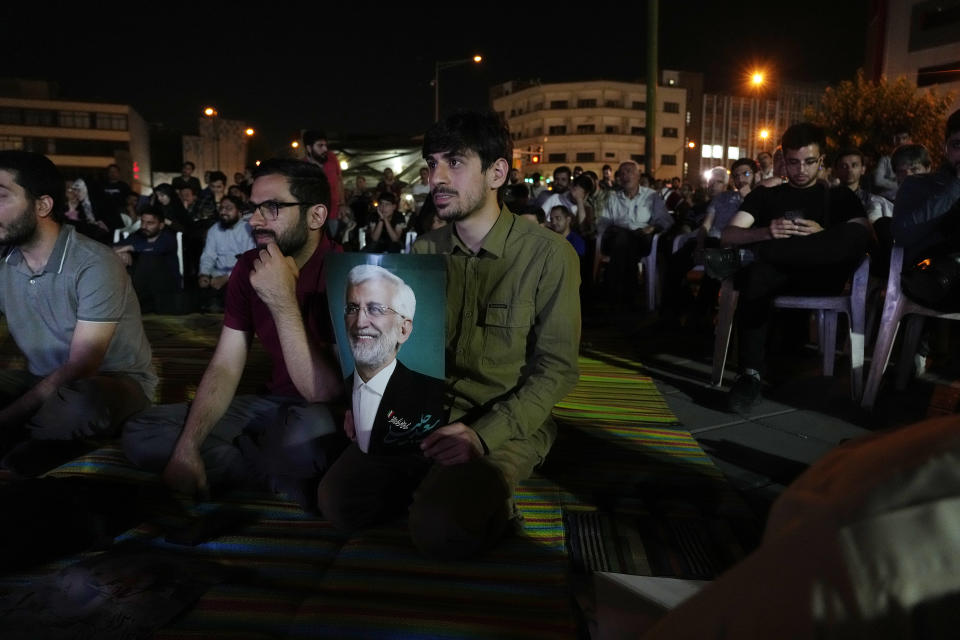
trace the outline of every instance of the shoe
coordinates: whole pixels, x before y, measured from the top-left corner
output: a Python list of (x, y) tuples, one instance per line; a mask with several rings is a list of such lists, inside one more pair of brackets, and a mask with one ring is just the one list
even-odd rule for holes
[(736, 248), (710, 248), (705, 250), (704, 259), (704, 265), (706, 273), (709, 277), (722, 281), (734, 275), (741, 268), (740, 251)]
[(762, 398), (761, 394), (762, 384), (758, 376), (750, 374), (741, 374), (734, 383), (728, 395), (728, 405), (731, 411), (738, 413), (744, 413), (758, 405)]

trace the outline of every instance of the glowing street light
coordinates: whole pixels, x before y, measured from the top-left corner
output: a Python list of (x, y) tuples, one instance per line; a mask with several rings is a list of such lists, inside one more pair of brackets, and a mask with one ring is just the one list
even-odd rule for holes
[(768, 129), (761, 129), (759, 133), (759, 137), (763, 140), (766, 141), (769, 137), (770, 133)]
[(691, 149), (693, 149), (696, 147), (696, 143), (692, 140), (687, 143), (687, 147)]
[(441, 70), (460, 65), (472, 62), (477, 64), (483, 61), (483, 57), (478, 54), (470, 58), (448, 61), (437, 61), (435, 64), (435, 72), (432, 84), (435, 89), (435, 122), (439, 121), (439, 76)]
[(218, 115), (218, 111), (214, 107), (208, 106), (203, 109), (203, 114), (208, 117), (214, 117)]
[(345, 160), (340, 160), (339, 164), (341, 171), (346, 171), (349, 167), (349, 162)]
[(252, 128), (247, 128), (244, 133), (249, 137), (251, 137), (255, 134), (255, 130)]
[(300, 144), (298, 141), (293, 141), (291, 142), (291, 146), (294, 150), (295, 149), (299, 148)]
[(751, 77), (751, 83), (756, 87), (763, 85), (765, 79), (763, 71), (755, 71)]

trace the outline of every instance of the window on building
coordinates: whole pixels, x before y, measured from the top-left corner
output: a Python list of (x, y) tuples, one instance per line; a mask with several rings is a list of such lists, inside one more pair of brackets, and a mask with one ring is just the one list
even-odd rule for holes
[(582, 134), (587, 134), (595, 132), (595, 125), (591, 124), (582, 124), (577, 126), (577, 133)]
[(22, 124), (22, 110), (15, 108), (0, 108), (0, 124)]
[(669, 165), (673, 166), (677, 165), (677, 159), (675, 155), (662, 154), (661, 157), (661, 165)]
[(597, 99), (578, 99), (577, 104), (578, 108), (595, 108), (597, 105)]
[(664, 127), (662, 130), (662, 136), (666, 138), (678, 138), (678, 128), (670, 127)]
[(642, 127), (634, 126), (632, 127), (631, 128), (631, 135), (645, 135), (646, 131), (645, 127)]
[(604, 156), (606, 160), (607, 159), (615, 159), (617, 155), (613, 152), (605, 152)]
[(666, 113), (680, 113), (680, 107), (679, 103), (666, 101), (663, 105), (663, 111)]
[(613, 125), (606, 125), (605, 128), (604, 132), (608, 134), (615, 134), (619, 133), (619, 129), (617, 126)]
[(123, 114), (96, 113), (96, 129), (121, 130), (127, 130), (127, 116)]
[(74, 111), (61, 111), (59, 114), (59, 126), (66, 128), (81, 128), (88, 129), (91, 125), (90, 112)]
[(635, 162), (639, 163), (640, 164), (645, 164), (645, 155), (643, 154), (631, 154), (630, 158)]
[(716, 159), (722, 159), (723, 155), (723, 150), (722, 145), (712, 145), (712, 157)]
[[(54, 126), (55, 122), (54, 116), (55, 112), (41, 109), (24, 109), (24, 125), (41, 126)], [(39, 151), (42, 153), (45, 151)]]
[(735, 160), (740, 158), (740, 151), (739, 147), (733, 146), (728, 147), (727, 158), (731, 160)]
[(645, 110), (646, 108), (646, 102), (644, 101), (633, 101), (632, 104), (632, 109), (635, 110)]
[(534, 136), (540, 136), (544, 133), (542, 127), (537, 127), (532, 130), (531, 135)]
[(24, 142), (22, 137), (18, 136), (0, 136), (0, 150), (19, 150), (23, 149)]
[(548, 131), (550, 135), (566, 135), (566, 125), (553, 125), (549, 127)]
[(708, 159), (713, 157), (712, 149), (712, 145), (702, 145), (702, 150), (701, 157), (704, 158), (708, 158)]
[(568, 109), (568, 100), (551, 100), (550, 103), (550, 109)]
[(553, 163), (561, 163), (566, 162), (567, 153), (550, 153), (547, 158), (548, 162)]
[(623, 108), (623, 103), (619, 101), (615, 100), (606, 100), (603, 105), (608, 108)]
[(576, 162), (594, 162), (596, 154), (593, 152), (577, 152), (576, 155)]

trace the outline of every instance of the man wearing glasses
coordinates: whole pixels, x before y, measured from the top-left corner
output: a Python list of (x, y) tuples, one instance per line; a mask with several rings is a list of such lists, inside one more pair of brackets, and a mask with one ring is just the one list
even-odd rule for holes
[[(206, 494), (210, 488), (267, 487), (310, 507), (315, 506), (315, 483), (341, 442), (324, 402), (337, 398), (343, 387), (332, 349), (334, 339), (327, 309), (324, 264), (327, 253), (338, 250), (322, 230), (327, 214), (331, 190), (320, 167), (297, 160), (275, 159), (263, 163), (254, 174), (251, 201), (246, 207), (257, 248), (242, 254), (232, 272), (227, 288), (223, 329), (213, 357), (190, 404), (158, 406), (133, 418), (124, 433), (124, 452), (140, 467), (160, 472), (168, 487), (187, 494)], [(274, 363), (266, 395), (235, 395), (253, 334), (258, 336)]]
[[(443, 402), (444, 381), (409, 369), (397, 357), (399, 350), (411, 335), (416, 307), (415, 293), (402, 279), (380, 266), (365, 264), (354, 267), (348, 274), (344, 318), (348, 342), (355, 366), (355, 371), (347, 383), (352, 392), (352, 420), (346, 420), (347, 435), (358, 445), (347, 449), (338, 465), (354, 466), (349, 458), (364, 454), (419, 453), (419, 442), (436, 426), (446, 424)], [(373, 500), (383, 493), (382, 487), (377, 483), (367, 486)], [(409, 462), (415, 466), (424, 466), (427, 460), (419, 455)], [(356, 494), (362, 489), (354, 483), (348, 490)]]
[[(835, 295), (841, 292), (854, 268), (862, 260), (872, 236), (864, 208), (853, 192), (844, 187), (829, 188), (817, 178), (823, 166), (825, 139), (824, 131), (808, 122), (789, 127), (783, 134), (782, 145), (788, 182), (779, 186), (752, 190), (722, 233), (721, 242), (732, 249), (709, 251), (706, 257), (707, 274), (720, 279), (736, 275), (739, 298), (737, 311), (740, 374), (727, 397), (730, 409), (737, 412), (749, 410), (761, 400), (761, 373), (764, 364), (768, 322), (772, 297), (787, 292), (808, 295)], [(747, 256), (754, 260), (741, 271), (737, 272)]]

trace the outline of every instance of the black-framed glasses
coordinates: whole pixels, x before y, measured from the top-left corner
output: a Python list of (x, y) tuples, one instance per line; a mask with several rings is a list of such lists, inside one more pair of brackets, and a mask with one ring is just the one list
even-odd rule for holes
[(293, 206), (312, 206), (318, 203), (302, 202), (280, 202), (273, 200), (268, 200), (261, 203), (248, 203), (244, 208), (243, 215), (251, 215), (258, 210), (265, 219), (274, 220), (278, 218), (280, 209)]
[(344, 308), (344, 314), (347, 316), (353, 316), (358, 315), (362, 308), (369, 317), (374, 317), (379, 318), (384, 316), (389, 312), (393, 313), (406, 320), (406, 316), (387, 306), (377, 303), (369, 303), (364, 306), (359, 305), (355, 303), (347, 303)]

